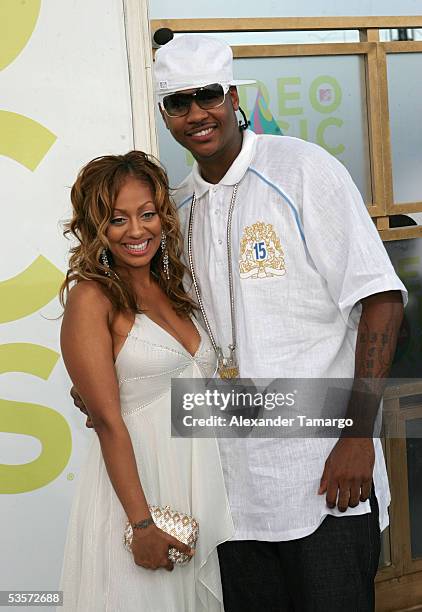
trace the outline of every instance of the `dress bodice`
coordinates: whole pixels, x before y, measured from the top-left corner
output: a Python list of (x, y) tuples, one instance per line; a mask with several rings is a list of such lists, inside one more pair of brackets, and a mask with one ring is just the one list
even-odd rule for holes
[(172, 378), (183, 377), (183, 378), (212, 377), (216, 368), (216, 359), (214, 351), (208, 336), (198, 323), (192, 318), (201, 338), (199, 347), (193, 356), (167, 331), (144, 314), (137, 314), (133, 325), (124, 344), (117, 357), (115, 364), (120, 390), (121, 409), (123, 415), (129, 415), (142, 410), (155, 401), (169, 392)]

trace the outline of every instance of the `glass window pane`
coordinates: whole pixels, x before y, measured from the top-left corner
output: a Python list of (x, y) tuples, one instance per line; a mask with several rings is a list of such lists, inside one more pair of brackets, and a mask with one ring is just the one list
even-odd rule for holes
[[(344, 42), (359, 42), (359, 32), (356, 30), (322, 30), (320, 31), (289, 31), (233, 32), (215, 32), (208, 34), (214, 37), (223, 39), (229, 44), (233, 46), (240, 45), (258, 45), (263, 44), (267, 45), (278, 44), (310, 44)], [(183, 34), (176, 34), (175, 37), (180, 36)]]
[(380, 30), (380, 41), (384, 42), (404, 40), (422, 40), (422, 29), (401, 28), (403, 29), (388, 29)]
[(232, 0), (213, 0), (213, 2), (198, 2), (198, 0), (185, 0), (181, 2), (174, 2), (174, 0), (149, 0), (150, 15), (152, 19), (188, 18), (253, 17), (270, 17), (341, 16), (394, 15), (413, 15), (418, 13), (419, 4), (417, 0), (374, 0), (363, 2), (359, 0), (349, 0), (341, 2), (337, 0), (298, 0), (289, 3), (272, 0), (244, 0), (240, 2)]
[(409, 493), (410, 533), (411, 539), (411, 550), (412, 558), (422, 558), (422, 453), (422, 418), (409, 420), (406, 422), (407, 448), (408, 489)]
[(388, 87), (393, 173), (394, 203), (418, 202), (422, 201), (422, 121), (422, 81), (419, 77), (422, 73), (422, 53), (401, 53), (399, 54), (389, 54), (387, 58), (388, 72)]
[(422, 377), (422, 238), (404, 240), (388, 241), (384, 244), (396, 272), (408, 290), (409, 296), (398, 338), (396, 351), (390, 375), (391, 378), (413, 378), (418, 379)]

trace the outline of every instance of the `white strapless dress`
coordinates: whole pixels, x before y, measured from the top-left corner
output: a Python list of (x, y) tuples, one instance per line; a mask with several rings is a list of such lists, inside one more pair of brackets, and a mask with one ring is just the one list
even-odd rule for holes
[(120, 389), (121, 410), (132, 441), (140, 478), (148, 503), (161, 506), (166, 505), (194, 516), (199, 521), (200, 531), (195, 556), (186, 566), (176, 566), (171, 573), (163, 569), (152, 571), (136, 566), (131, 555), (123, 546), (123, 533), (127, 518), (108, 477), (96, 434), (84, 466), (74, 501), (68, 530), (60, 588), (64, 591), (64, 606), (59, 609), (63, 612), (219, 612), (223, 609), (219, 566), (216, 546), (233, 535), (233, 526), (226, 494), (216, 439), (185, 439), (171, 438), (170, 402), (172, 378), (212, 376), (215, 368), (215, 356), (207, 334), (197, 325), (202, 341), (193, 358), (176, 339), (146, 316), (141, 314), (136, 316), (134, 324), (116, 360), (116, 367)]

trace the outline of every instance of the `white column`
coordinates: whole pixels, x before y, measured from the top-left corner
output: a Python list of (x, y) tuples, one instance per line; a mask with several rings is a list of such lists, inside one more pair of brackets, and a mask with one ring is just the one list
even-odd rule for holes
[(148, 0), (123, 0), (125, 20), (126, 45), (127, 49), (130, 82), (133, 134), (135, 148), (142, 150), (158, 157), (158, 145), (154, 112), (154, 101), (152, 71), (152, 53), (151, 34), (149, 25), (148, 6)]

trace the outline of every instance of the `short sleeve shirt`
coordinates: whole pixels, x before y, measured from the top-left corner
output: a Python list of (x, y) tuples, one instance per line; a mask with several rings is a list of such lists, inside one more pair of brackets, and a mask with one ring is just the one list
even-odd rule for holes
[[(238, 187), (232, 222), (232, 264), (236, 319), (237, 353), (241, 378), (352, 378), (354, 373), (355, 348), (360, 312), (359, 300), (378, 292), (400, 289), (405, 297), (406, 289), (396, 275), (377, 232), (358, 191), (344, 166), (318, 146), (295, 138), (254, 134), (248, 130), (244, 134), (241, 152), (220, 182), (213, 186), (202, 179), (197, 163), (175, 194), (186, 243), (188, 221), (193, 191), (197, 198), (192, 240), (195, 268), (206, 313), (217, 342), (226, 352), (231, 340), (231, 326), (226, 237), (228, 212), (234, 185)], [(317, 492), (325, 461), (336, 439), (249, 439), (245, 440), (220, 440), (221, 457), (236, 531), (235, 538), (274, 541), (294, 539), (312, 533), (327, 514), (340, 515), (339, 510), (326, 508), (325, 496), (318, 496)], [(380, 508), (381, 528), (388, 522), (389, 491), (382, 449), (377, 440), (374, 482)], [(341, 516), (370, 512), (368, 501)]]

